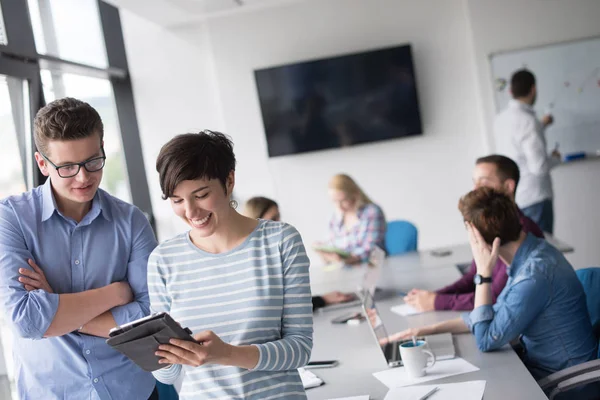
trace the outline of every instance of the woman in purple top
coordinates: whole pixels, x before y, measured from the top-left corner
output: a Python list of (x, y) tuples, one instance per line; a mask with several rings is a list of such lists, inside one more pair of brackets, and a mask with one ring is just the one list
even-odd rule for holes
[[(461, 278), (452, 284), (433, 292), (419, 289), (412, 289), (404, 299), (408, 303), (420, 311), (445, 310), (470, 310), (474, 309), (475, 285), (473, 280), (477, 270), (476, 264), (473, 259), (469, 271)], [(514, 161), (509, 158), (499, 155), (491, 155), (477, 159), (473, 175), (474, 188), (488, 187), (504, 193), (514, 201), (516, 189), (520, 176), (518, 167)], [(506, 271), (506, 266), (499, 258), (493, 270), (492, 279), (492, 294), (494, 303), (504, 288), (508, 278)], [(539, 227), (519, 210), (520, 220), (524, 231), (541, 238), (545, 237)]]

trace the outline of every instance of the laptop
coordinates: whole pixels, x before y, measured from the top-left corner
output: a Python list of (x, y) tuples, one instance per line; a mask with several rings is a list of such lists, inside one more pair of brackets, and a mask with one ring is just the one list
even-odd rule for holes
[[(372, 295), (367, 293), (364, 298), (362, 303), (363, 311), (367, 317), (368, 324), (378, 345), (389, 367), (395, 367), (403, 365), (400, 353), (399, 346), (401, 343), (410, 342), (411, 338), (407, 340), (391, 341), (388, 340), (388, 333), (385, 327), (375, 304), (375, 300)], [(445, 333), (443, 334), (427, 335), (417, 339), (425, 340), (429, 348), (435, 355), (437, 360), (443, 360), (455, 358), (456, 353), (451, 333)]]
[(321, 309), (324, 311), (330, 311), (352, 307), (361, 305), (366, 294), (367, 293), (381, 300), (383, 295), (382, 291), (377, 290), (376, 287), (381, 272), (381, 268), (385, 259), (386, 255), (385, 251), (381, 248), (375, 245), (369, 257), (368, 265), (356, 292), (352, 293), (354, 295), (354, 299), (348, 302), (327, 305)]

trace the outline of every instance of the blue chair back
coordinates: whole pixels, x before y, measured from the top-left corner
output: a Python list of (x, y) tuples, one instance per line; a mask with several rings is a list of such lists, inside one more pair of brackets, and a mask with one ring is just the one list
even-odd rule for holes
[[(577, 275), (582, 284), (586, 297), (588, 311), (596, 338), (600, 340), (600, 267), (591, 267), (588, 268), (576, 270)], [(600, 346), (598, 357), (600, 358)]]
[(157, 381), (156, 384), (157, 387), (159, 400), (178, 400), (179, 398), (178, 394), (173, 385), (167, 385)]
[(409, 221), (401, 220), (387, 222), (387, 229), (385, 238), (388, 255), (396, 255), (417, 250), (418, 238), (418, 231), (415, 225)]

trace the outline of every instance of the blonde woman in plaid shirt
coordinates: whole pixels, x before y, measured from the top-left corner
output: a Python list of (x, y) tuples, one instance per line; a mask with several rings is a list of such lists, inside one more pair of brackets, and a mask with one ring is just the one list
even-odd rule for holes
[[(343, 257), (336, 252), (318, 251), (325, 262), (331, 263), (343, 261), (347, 264), (357, 264), (367, 261), (373, 248), (377, 246), (385, 250), (386, 221), (382, 209), (369, 198), (352, 178), (344, 174), (337, 174), (329, 181), (329, 195), (335, 207), (336, 211), (329, 223), (330, 237), (328, 245), (351, 254), (347, 257)], [(316, 246), (323, 248), (322, 242)]]

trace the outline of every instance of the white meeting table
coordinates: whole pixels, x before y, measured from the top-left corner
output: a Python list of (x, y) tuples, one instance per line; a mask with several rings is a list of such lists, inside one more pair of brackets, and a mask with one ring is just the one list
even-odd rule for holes
[[(330, 322), (333, 318), (360, 308), (356, 306), (351, 308), (317, 311), (314, 316), (314, 344), (312, 360), (339, 360), (339, 367), (313, 370), (326, 383), (322, 386), (306, 390), (309, 400), (323, 400), (341, 397), (368, 395), (374, 400), (382, 400), (389, 389), (374, 377), (372, 373), (384, 370), (387, 366), (366, 322), (359, 325), (335, 325)], [(524, 399), (534, 400), (547, 398), (527, 370), (516, 354), (508, 345), (499, 351), (483, 353), (478, 350), (473, 336), (469, 334), (454, 335), (454, 342), (458, 356), (479, 367), (478, 371), (429, 382), (427, 384), (459, 382), (470, 380), (487, 380), (484, 400)], [(420, 265), (418, 257), (390, 257), (382, 269), (378, 286), (387, 291), (406, 291), (414, 287), (433, 290), (449, 284), (460, 277), (458, 269), (451, 263), (444, 266), (440, 264)], [(364, 266), (326, 271), (316, 266), (311, 273), (313, 294), (325, 293), (332, 290), (352, 291), (357, 288), (365, 271)], [(408, 328), (438, 322), (460, 316), (457, 312), (432, 312), (403, 317), (390, 312), (391, 307), (403, 301), (397, 296), (376, 302), (385, 325), (391, 333)]]

